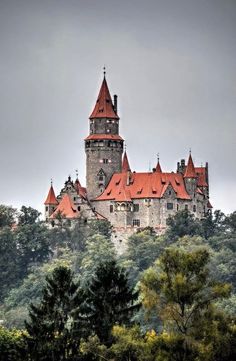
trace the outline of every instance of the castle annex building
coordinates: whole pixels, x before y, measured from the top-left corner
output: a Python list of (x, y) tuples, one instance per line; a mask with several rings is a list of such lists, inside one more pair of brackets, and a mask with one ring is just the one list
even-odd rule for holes
[(119, 118), (117, 108), (117, 96), (112, 100), (107, 83), (105, 75), (93, 110), (89, 118), (89, 134), (85, 140), (86, 164), (86, 188), (81, 186), (78, 176), (74, 182), (70, 176), (56, 198), (52, 184), (45, 203), (45, 216), (47, 221), (53, 224), (57, 221), (58, 217), (74, 220), (80, 219), (86, 222), (91, 219), (107, 219), (113, 225), (114, 237), (118, 244), (130, 234), (140, 227), (152, 227), (160, 234), (166, 227), (166, 219), (180, 210), (187, 209), (198, 218), (203, 218), (212, 207), (209, 201), (209, 190), (208, 163), (203, 167), (195, 167), (190, 153), (187, 163), (183, 159), (177, 163), (177, 171), (172, 173), (163, 172), (159, 160), (152, 172), (136, 172), (131, 169), (126, 151), (124, 153), (124, 141), (119, 132)]

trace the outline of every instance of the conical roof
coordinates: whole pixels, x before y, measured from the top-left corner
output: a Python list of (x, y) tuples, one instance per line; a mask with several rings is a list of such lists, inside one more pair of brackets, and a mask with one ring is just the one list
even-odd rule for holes
[(61, 200), (58, 206), (54, 212), (50, 217), (51, 218), (55, 218), (56, 216), (59, 212), (61, 213), (63, 218), (75, 218), (78, 216), (78, 212), (69, 195), (66, 193)]
[(158, 158), (158, 162), (156, 168), (156, 172), (161, 173), (162, 173), (162, 171), (159, 160)]
[(126, 151), (125, 152), (123, 157), (122, 166), (122, 172), (126, 172), (131, 171), (131, 170), (128, 159)]
[(114, 108), (110, 94), (105, 75), (99, 92), (99, 93), (95, 106), (89, 118), (91, 119), (96, 118), (106, 118), (119, 119), (119, 118), (114, 109)]
[(54, 190), (52, 184), (49, 190), (48, 195), (44, 203), (46, 205), (57, 205), (58, 203), (57, 199), (56, 198)]
[(187, 166), (185, 172), (184, 177), (187, 178), (196, 178), (197, 176), (195, 170), (195, 169), (192, 158), (191, 153), (190, 153)]

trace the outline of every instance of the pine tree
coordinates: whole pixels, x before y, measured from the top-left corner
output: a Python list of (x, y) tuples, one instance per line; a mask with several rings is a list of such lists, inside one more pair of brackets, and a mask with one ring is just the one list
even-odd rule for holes
[(72, 360), (73, 354), (77, 352), (77, 339), (72, 339), (71, 326), (73, 310), (77, 307), (80, 302), (80, 298), (78, 290), (78, 284), (73, 282), (73, 275), (70, 269), (63, 267), (58, 267), (53, 271), (52, 276), (46, 278), (47, 284), (43, 290), (43, 294), (41, 302), (39, 305), (30, 305), (30, 321), (25, 325), (28, 332), (27, 342), (30, 356), (30, 360), (41, 361), (68, 360)]
[(134, 312), (139, 307), (135, 301), (137, 300), (138, 294), (133, 292), (133, 290), (129, 288), (128, 281), (123, 269), (119, 267), (113, 259), (99, 264), (95, 271), (95, 275), (85, 291), (85, 301), (81, 308), (82, 312), (77, 318), (82, 318), (88, 337), (88, 333), (95, 333), (104, 344), (110, 345), (112, 341), (112, 337), (111, 333), (113, 325), (127, 325), (131, 323), (131, 318)]

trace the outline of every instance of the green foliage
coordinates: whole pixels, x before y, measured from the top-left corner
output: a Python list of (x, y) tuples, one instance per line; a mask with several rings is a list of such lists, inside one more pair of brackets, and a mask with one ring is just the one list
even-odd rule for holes
[(135, 284), (140, 276), (140, 272), (142, 272), (152, 265), (155, 260), (159, 257), (164, 248), (165, 243), (164, 242), (163, 237), (157, 237), (155, 233), (153, 233), (151, 229), (147, 229), (140, 232), (133, 234), (128, 240), (128, 247), (126, 252), (123, 258), (129, 260), (129, 263), (127, 264), (127, 268), (129, 272), (129, 278), (133, 279), (133, 284)]
[(72, 340), (70, 331), (71, 327), (72, 317), (73, 310), (79, 305), (80, 301), (78, 291), (78, 284), (74, 284), (72, 272), (67, 267), (58, 267), (53, 272), (51, 277), (46, 277), (46, 285), (43, 290), (43, 296), (41, 302), (38, 306), (31, 304), (29, 313), (30, 321), (25, 324), (29, 335), (26, 339), (28, 345), (29, 353), (33, 360), (69, 360), (78, 347), (76, 347), (76, 340)]
[(80, 311), (85, 326), (86, 332), (93, 332), (98, 335), (99, 339), (106, 344), (110, 344), (112, 340), (111, 332), (113, 325), (117, 324), (124, 325), (130, 324), (132, 315), (138, 306), (134, 305), (137, 299), (137, 293), (134, 293), (132, 289), (129, 289), (127, 277), (123, 269), (117, 266), (115, 260), (114, 260), (100, 262), (84, 294), (84, 301)]
[(9, 227), (10, 227), (15, 223), (16, 219), (17, 212), (16, 209), (10, 206), (2, 205), (0, 205), (0, 228), (8, 226)]
[(1, 326), (0, 327), (0, 361), (25, 361), (26, 359), (26, 355), (24, 337), (24, 332), (18, 330), (12, 329), (14, 330), (9, 330)]
[(8, 294), (4, 301), (3, 314), (4, 319), (4, 323), (7, 327), (11, 327), (24, 328), (24, 322), (27, 318), (28, 312), (27, 308), (31, 302), (38, 303), (42, 296), (42, 290), (46, 283), (46, 277), (49, 276), (50, 277), (55, 268), (60, 267), (74, 267), (74, 263), (76, 262), (76, 254), (67, 249), (58, 249), (58, 258), (53, 259), (49, 262), (36, 267), (31, 268), (31, 271), (26, 278), (25, 278), (20, 286), (11, 289)]
[(9, 290), (9, 287), (13, 287), (18, 283), (20, 270), (19, 264), (17, 244), (13, 233), (9, 227), (6, 227), (0, 230), (0, 286), (1, 284), (0, 291), (0, 302), (4, 298)]
[(175, 240), (186, 235), (191, 235), (189, 236), (197, 235), (201, 235), (202, 233), (202, 228), (200, 222), (194, 218), (194, 215), (187, 210), (177, 212), (174, 216), (170, 216), (167, 220), (166, 223), (168, 227), (166, 234), (166, 238), (167, 238), (171, 241)]
[(31, 207), (22, 206), (20, 210), (20, 213), (18, 217), (18, 225), (28, 225), (35, 224), (37, 221), (41, 213), (39, 212), (35, 209)]
[(144, 297), (144, 303), (147, 308), (158, 307), (164, 326), (165, 326), (180, 334), (187, 335), (191, 331), (196, 319), (204, 318), (204, 312), (213, 301), (229, 296), (231, 289), (230, 285), (214, 282), (210, 279), (207, 264), (209, 260), (209, 254), (205, 249), (201, 250), (197, 250), (190, 253), (171, 248), (165, 250), (156, 267), (151, 268), (145, 273), (141, 282), (141, 286)]

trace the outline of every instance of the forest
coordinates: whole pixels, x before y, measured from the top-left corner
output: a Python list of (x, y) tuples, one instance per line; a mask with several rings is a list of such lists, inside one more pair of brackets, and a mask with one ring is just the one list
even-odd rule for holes
[(111, 240), (112, 229), (108, 221), (91, 221), (85, 224), (81, 222), (74, 223), (58, 218), (58, 225), (50, 228), (40, 220), (40, 212), (30, 207), (22, 206), (20, 210), (4, 205), (0, 205), (0, 361), (48, 361), (52, 360), (91, 361), (232, 361), (236, 359), (236, 212), (226, 215), (218, 210), (199, 221), (187, 210), (178, 212), (167, 220), (168, 227), (166, 233), (158, 236), (151, 228), (140, 229), (128, 239), (127, 251), (118, 257)]

